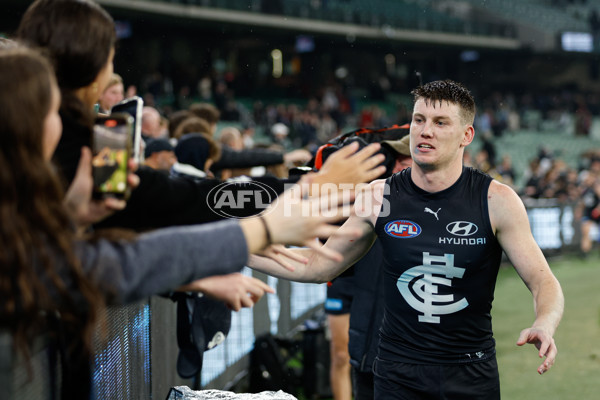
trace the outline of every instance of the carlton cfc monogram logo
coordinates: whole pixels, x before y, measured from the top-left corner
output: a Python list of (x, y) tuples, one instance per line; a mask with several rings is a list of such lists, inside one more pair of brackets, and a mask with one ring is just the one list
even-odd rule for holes
[(418, 318), (419, 322), (434, 323), (440, 323), (440, 315), (455, 313), (467, 307), (469, 302), (464, 298), (456, 302), (452, 294), (438, 295), (438, 285), (452, 286), (451, 278), (462, 278), (465, 271), (463, 268), (454, 267), (454, 254), (444, 254), (444, 256), (434, 256), (427, 252), (423, 252), (423, 265), (417, 266), (407, 270), (400, 276), (397, 282), (397, 287), (403, 297), (412, 308), (422, 313)]

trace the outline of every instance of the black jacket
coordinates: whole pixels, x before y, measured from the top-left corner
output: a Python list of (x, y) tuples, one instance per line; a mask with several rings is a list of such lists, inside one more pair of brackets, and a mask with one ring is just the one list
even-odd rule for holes
[(349, 344), (350, 363), (362, 372), (372, 372), (373, 363), (377, 354), (379, 339), (379, 330), (383, 317), (384, 309), (382, 280), (383, 268), (383, 253), (380, 242), (376, 240), (369, 252), (354, 265), (354, 290), (353, 299), (350, 311)]
[(247, 149), (239, 151), (223, 146), (221, 153), (221, 158), (211, 166), (211, 171), (218, 171), (223, 169), (236, 168), (248, 168), (256, 166), (267, 166), (281, 164), (284, 162), (283, 153), (271, 150), (263, 149)]

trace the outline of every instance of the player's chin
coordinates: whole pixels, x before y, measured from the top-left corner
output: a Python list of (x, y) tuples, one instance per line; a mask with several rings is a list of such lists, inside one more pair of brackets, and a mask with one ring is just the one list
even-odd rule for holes
[(420, 169), (426, 171), (431, 170), (435, 170), (437, 165), (432, 158), (428, 157), (419, 157), (418, 159), (416, 158), (413, 159), (414, 164), (418, 165)]

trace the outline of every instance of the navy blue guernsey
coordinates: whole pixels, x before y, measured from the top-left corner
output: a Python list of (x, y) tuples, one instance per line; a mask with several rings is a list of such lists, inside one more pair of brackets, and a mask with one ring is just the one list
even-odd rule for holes
[(379, 357), (386, 360), (424, 364), (440, 364), (486, 360), (495, 353), (490, 312), (502, 250), (492, 230), (488, 209), (487, 194), (492, 178), (474, 169), (464, 167), (461, 176), (451, 187), (437, 193), (429, 193), (417, 187), (410, 178), (411, 168), (407, 169), (388, 178), (385, 198), (389, 200), (389, 216), (384, 205), (376, 223), (375, 229), (383, 247), (384, 261), (383, 273), (385, 306), (384, 318), (380, 333), (381, 338)]

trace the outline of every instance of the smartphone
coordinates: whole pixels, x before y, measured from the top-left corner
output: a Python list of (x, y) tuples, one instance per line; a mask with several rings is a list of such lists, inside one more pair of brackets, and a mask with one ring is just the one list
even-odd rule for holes
[(92, 140), (92, 167), (94, 186), (94, 198), (116, 197), (122, 199), (127, 199), (130, 193), (130, 189), (126, 179), (129, 172), (128, 163), (132, 151), (134, 134), (133, 117), (126, 113), (115, 113), (108, 116), (98, 116), (95, 121)]
[(143, 163), (142, 139), (141, 135), (142, 129), (142, 122), (143, 100), (138, 96), (125, 99), (111, 108), (110, 114), (125, 112), (133, 117), (134, 138), (133, 141), (133, 159), (139, 164)]

